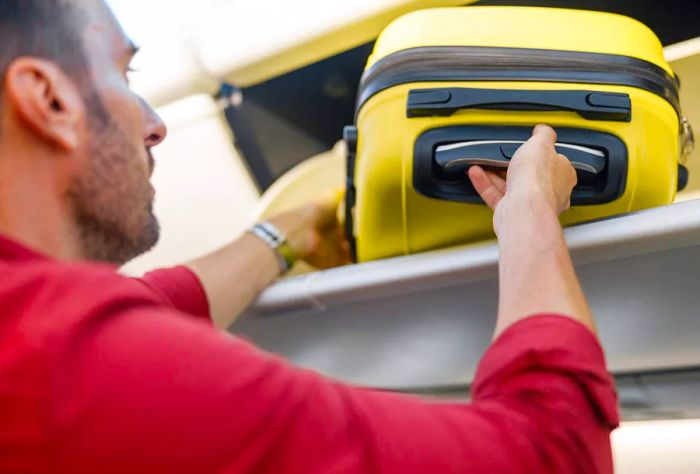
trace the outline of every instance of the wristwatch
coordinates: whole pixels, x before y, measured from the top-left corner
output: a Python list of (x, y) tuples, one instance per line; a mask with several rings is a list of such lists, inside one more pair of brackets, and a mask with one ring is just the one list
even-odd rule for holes
[(249, 232), (251, 234), (257, 237), (265, 243), (270, 248), (275, 252), (280, 266), (281, 273), (285, 273), (291, 269), (297, 260), (295, 255), (284, 234), (273, 224), (269, 222), (262, 222), (255, 225)]

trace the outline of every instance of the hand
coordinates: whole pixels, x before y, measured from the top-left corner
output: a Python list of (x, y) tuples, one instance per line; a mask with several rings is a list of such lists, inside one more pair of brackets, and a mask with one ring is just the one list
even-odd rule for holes
[(341, 196), (333, 196), (277, 216), (269, 220), (286, 236), (288, 242), (298, 259), (320, 269), (330, 268), (350, 263), (349, 245), (346, 240), (343, 229), (338, 219), (337, 211)]
[(494, 210), (494, 226), (498, 235), (500, 228), (513, 212), (517, 212), (525, 206), (529, 208), (536, 207), (546, 211), (551, 210), (557, 216), (569, 208), (571, 192), (577, 181), (575, 170), (566, 157), (557, 153), (554, 147), (556, 140), (556, 133), (550, 126), (538, 125), (533, 132), (533, 136), (516, 152), (509, 165), (505, 181), (499, 174), (474, 166), (469, 169), (468, 174), (476, 190), (488, 206)]

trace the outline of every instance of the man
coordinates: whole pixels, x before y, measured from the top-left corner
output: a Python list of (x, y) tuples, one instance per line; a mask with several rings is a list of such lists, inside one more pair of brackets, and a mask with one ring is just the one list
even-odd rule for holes
[(102, 0), (4, 0), (0, 5), (0, 68), (3, 74), (0, 106), (0, 472), (138, 473), (142, 472), (323, 473), (469, 473), (612, 472), (609, 433), (617, 424), (616, 397), (589, 311), (576, 278), (558, 222), (558, 214), (567, 208), (576, 174), (563, 156), (554, 153), (555, 131), (542, 125), (513, 158), (507, 180), (475, 167), (469, 177), (495, 214), (494, 222), (501, 246), (501, 287), (496, 340), (483, 359), (473, 385), (471, 405), (427, 403), (417, 399), (350, 387), (293, 367), (213, 327), (209, 316), (222, 329), (280, 272), (280, 250), (272, 234), (284, 234), (295, 255), (319, 266), (332, 266), (344, 257), (332, 205), (321, 204), (278, 217), (269, 225), (188, 266), (155, 272), (138, 281), (116, 275), (116, 266), (150, 248), (158, 238), (158, 225), (151, 211), (153, 192), (148, 180), (154, 166), (149, 149), (164, 140), (166, 128), (151, 108), (129, 90), (126, 75), (134, 49)]

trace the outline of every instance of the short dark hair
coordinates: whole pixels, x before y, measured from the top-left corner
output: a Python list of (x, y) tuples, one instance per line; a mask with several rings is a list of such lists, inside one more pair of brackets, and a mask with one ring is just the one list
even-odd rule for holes
[(57, 63), (66, 73), (78, 79), (86, 70), (88, 65), (83, 45), (83, 34), (87, 22), (85, 12), (77, 0), (0, 0), (0, 76), (3, 80), (8, 68), (15, 59), (24, 56), (39, 57)]

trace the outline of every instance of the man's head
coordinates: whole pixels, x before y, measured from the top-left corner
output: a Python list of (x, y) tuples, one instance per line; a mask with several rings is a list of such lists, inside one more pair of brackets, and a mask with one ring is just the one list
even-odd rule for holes
[(118, 263), (122, 263), (150, 249), (158, 240), (159, 228), (152, 211), (154, 193), (149, 181), (154, 166), (150, 148), (161, 142), (166, 132), (163, 122), (146, 103), (129, 89), (126, 74), (136, 49), (128, 39), (103, 0), (1, 0), (0, 5), (0, 72), (2, 79), (0, 100), (0, 196), (3, 182), (26, 180), (29, 169), (37, 182), (51, 189), (37, 190), (37, 195), (54, 197), (70, 234), (82, 258)]

